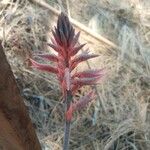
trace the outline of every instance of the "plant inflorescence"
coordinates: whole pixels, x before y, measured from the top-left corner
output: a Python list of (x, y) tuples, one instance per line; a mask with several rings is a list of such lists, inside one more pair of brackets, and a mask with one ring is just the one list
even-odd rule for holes
[(87, 51), (81, 52), (79, 55), (79, 51), (83, 48), (85, 44), (79, 44), (78, 42), (80, 34), (80, 32), (76, 33), (75, 35), (75, 30), (71, 24), (67, 16), (63, 13), (61, 13), (58, 18), (57, 25), (52, 32), (53, 36), (51, 39), (51, 43), (48, 44), (53, 50), (57, 52), (57, 55), (51, 54), (36, 54), (36, 56), (38, 56), (46, 60), (50, 61), (55, 62), (56, 66), (52, 66), (45, 64), (43, 64), (39, 63), (32, 59), (30, 59), (31, 64), (33, 67), (43, 71), (45, 71), (56, 74), (58, 78), (63, 96), (65, 105), (66, 106), (65, 115), (65, 127), (64, 144), (63, 148), (64, 150), (68, 150), (69, 145), (70, 125), (72, 118), (74, 112), (83, 109), (87, 104), (93, 100), (95, 96), (94, 91), (91, 91), (77, 101), (76, 102), (73, 98), (74, 95), (77, 91), (79, 89), (85, 85), (91, 85), (97, 83), (102, 76), (103, 74), (103, 69), (87, 70), (82, 72), (78, 72), (74, 71), (78, 64), (89, 59), (97, 57), (99, 55), (93, 54), (89, 54), (89, 52)]

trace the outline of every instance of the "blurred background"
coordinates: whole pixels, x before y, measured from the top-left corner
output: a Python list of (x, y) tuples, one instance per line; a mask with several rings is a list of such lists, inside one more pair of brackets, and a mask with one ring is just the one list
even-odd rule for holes
[(93, 53), (99, 54), (99, 58), (87, 62), (79, 66), (78, 70), (89, 68), (105, 68), (105, 75), (100, 84), (93, 87), (84, 87), (76, 94), (75, 98), (79, 98), (92, 88), (96, 90), (97, 96), (96, 100), (86, 109), (75, 114), (72, 123), (71, 129), (70, 150), (150, 150), (150, 0), (0, 0), (0, 39), (2, 39), (5, 52), (14, 74), (25, 103), (39, 139), (42, 146), (43, 150), (61, 150), (63, 137), (64, 125), (64, 108), (60, 91), (57, 79), (53, 74), (43, 73), (28, 67), (27, 60), (33, 53), (44, 52), (54, 53), (47, 45), (51, 37), (51, 31), (56, 24), (59, 11), (65, 11), (71, 19), (70, 20), (77, 31), (81, 31), (80, 43), (87, 43), (83, 51), (87, 48)]

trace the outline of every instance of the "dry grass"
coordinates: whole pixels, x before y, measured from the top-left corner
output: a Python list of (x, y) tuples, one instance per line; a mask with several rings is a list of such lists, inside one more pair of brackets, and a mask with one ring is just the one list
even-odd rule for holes
[[(71, 150), (146, 150), (150, 149), (150, 61), (150, 54), (149, 50), (150, 46), (150, 3), (146, 0), (103, 0), (99, 1), (93, 0), (68, 0), (69, 4), (69, 10), (70, 16), (88, 26), (95, 32), (100, 34), (109, 39), (119, 46), (122, 51), (117, 51), (117, 55), (101, 51), (101, 45), (94, 45), (100, 55), (99, 59), (94, 62), (89, 62), (91, 67), (105, 67), (107, 70), (107, 75), (100, 85), (98, 85), (98, 99), (88, 109), (76, 114), (72, 123), (71, 144)], [(3, 44), (5, 48), (8, 59), (11, 65), (22, 94), (23, 95), (32, 120), (34, 124), (39, 138), (43, 146), (43, 149), (50, 150), (60, 150), (62, 145), (63, 131), (63, 104), (61, 101), (59, 87), (55, 77), (48, 74), (42, 74), (36, 70), (32, 70), (26, 66), (26, 59), (30, 56), (32, 52), (43, 51), (49, 51), (45, 44), (49, 39), (50, 31), (54, 23), (54, 15), (50, 12), (32, 4), (25, 0), (21, 1), (17, 0), (15, 4), (12, 0), (4, 0), (0, 2), (0, 36), (3, 40)], [(54, 0), (53, 1), (47, 0), (48, 4), (58, 7)], [(76, 95), (80, 96), (90, 89), (86, 88)]]

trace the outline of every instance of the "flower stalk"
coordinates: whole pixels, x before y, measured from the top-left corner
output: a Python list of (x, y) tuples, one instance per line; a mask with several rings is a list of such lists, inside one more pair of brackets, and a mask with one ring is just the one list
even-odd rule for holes
[[(68, 150), (69, 148), (69, 142), (70, 132), (71, 118), (65, 118), (65, 122), (64, 133), (64, 139), (63, 150)], [(70, 105), (71, 102), (73, 97), (72, 96), (71, 91), (67, 91), (65, 103), (66, 108), (65, 109), (65, 114), (68, 112)]]
[(61, 13), (58, 18), (57, 25), (52, 32), (53, 36), (51, 39), (51, 43), (48, 43), (48, 47), (49, 45), (56, 53), (57, 51), (57, 55), (51, 54), (37, 54), (33, 56), (42, 58), (47, 61), (51, 61), (55, 63), (55, 65), (51, 66), (47, 64), (43, 64), (39, 63), (32, 59), (30, 59), (31, 66), (40, 70), (43, 71), (56, 74), (58, 79), (63, 96), (65, 105), (65, 126), (64, 141), (63, 150), (68, 150), (69, 148), (70, 127), (74, 112), (81, 110), (87, 106), (95, 97), (94, 91), (91, 91), (84, 96), (82, 97), (78, 100), (74, 100), (73, 96), (80, 88), (86, 85), (91, 85), (95, 84), (100, 80), (103, 75), (103, 69), (98, 69), (92, 70), (92, 69), (81, 72), (76, 72), (74, 71), (75, 69), (80, 63), (96, 57), (99, 55), (93, 54), (89, 54), (88, 50), (81, 53), (79, 53), (82, 48), (83, 48), (85, 44), (78, 44), (80, 33), (75, 34), (75, 30), (71, 24), (67, 16), (63, 13)]

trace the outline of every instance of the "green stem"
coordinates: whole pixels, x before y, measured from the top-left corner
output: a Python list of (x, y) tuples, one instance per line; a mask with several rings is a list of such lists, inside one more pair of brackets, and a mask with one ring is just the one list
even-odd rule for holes
[[(64, 137), (64, 141), (63, 150), (69, 150), (69, 144), (70, 130), (70, 126), (71, 122), (66, 120), (65, 121)], [(72, 96), (71, 91), (67, 91), (65, 103), (66, 107), (65, 112), (66, 113), (70, 106), (70, 104), (72, 100)]]

